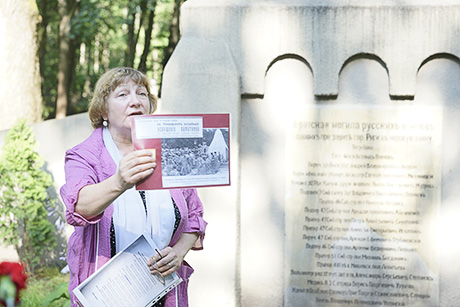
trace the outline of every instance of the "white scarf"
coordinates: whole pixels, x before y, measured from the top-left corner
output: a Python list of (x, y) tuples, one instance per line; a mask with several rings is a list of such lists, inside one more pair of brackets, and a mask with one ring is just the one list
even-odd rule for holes
[[(150, 190), (145, 192), (147, 210), (146, 211), (141, 197), (135, 186), (127, 190), (116, 199), (113, 203), (113, 220), (115, 231), (117, 253), (125, 248), (142, 233), (149, 233), (154, 241), (161, 250), (168, 245), (171, 239), (174, 228), (175, 219), (175, 215), (169, 190)], [(117, 167), (117, 171), (123, 155), (115, 144), (108, 128), (104, 126), (103, 131), (103, 140), (106, 147)]]

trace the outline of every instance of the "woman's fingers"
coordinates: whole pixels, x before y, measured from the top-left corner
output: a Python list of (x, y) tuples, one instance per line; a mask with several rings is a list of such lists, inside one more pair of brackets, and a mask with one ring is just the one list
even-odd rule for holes
[(158, 254), (153, 256), (149, 259), (148, 264), (150, 271), (153, 274), (161, 273), (164, 276), (171, 274), (178, 270), (181, 264), (181, 262), (174, 250), (170, 247), (167, 247), (160, 252), (161, 258)]
[(147, 150), (138, 150), (140, 151), (135, 151), (128, 154), (119, 162), (128, 169), (131, 169), (137, 166), (143, 166), (147, 167), (152, 165), (156, 163), (155, 162), (154, 157), (152, 157), (151, 152)]
[(152, 174), (156, 165), (155, 161), (151, 154), (151, 151), (147, 150), (140, 150), (129, 153), (121, 159), (118, 172), (120, 181), (122, 185), (128, 188), (132, 187), (138, 182), (146, 178)]

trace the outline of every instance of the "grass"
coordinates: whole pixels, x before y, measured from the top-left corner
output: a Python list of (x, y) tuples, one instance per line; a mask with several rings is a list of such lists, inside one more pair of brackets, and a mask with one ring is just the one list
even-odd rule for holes
[(47, 267), (42, 269), (27, 278), (27, 288), (21, 292), (21, 303), (20, 307), (37, 307), (42, 306), (57, 307), (70, 306), (70, 302), (68, 294), (67, 287), (69, 280), (69, 275), (60, 273), (58, 268)]

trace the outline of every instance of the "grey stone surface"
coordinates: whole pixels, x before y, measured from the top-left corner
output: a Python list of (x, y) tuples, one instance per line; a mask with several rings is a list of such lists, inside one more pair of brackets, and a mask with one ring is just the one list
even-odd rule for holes
[[(189, 0), (182, 7), (182, 39), (165, 71), (163, 92), (164, 108), (171, 112), (230, 112), (232, 120), (232, 162), (233, 180), (231, 189), (200, 191), (204, 196), (210, 224), (210, 231), (205, 252), (192, 254), (196, 259), (195, 285), (191, 284), (191, 299), (201, 306), (221, 305), (222, 301), (212, 295), (205, 298), (197, 296), (210, 284), (208, 268), (203, 262), (218, 256), (224, 248), (227, 262), (219, 265), (211, 261), (214, 272), (229, 274), (214, 276), (213, 284), (221, 290), (230, 285), (226, 292), (218, 291), (227, 306), (283, 306), (284, 286), (284, 208), (285, 204), (284, 175), (284, 119), (293, 109), (292, 104), (336, 104), (371, 105), (407, 103), (444, 107), (442, 162), (442, 195), (440, 233), (440, 306), (454, 306), (459, 299), (459, 292), (454, 280), (460, 271), (457, 259), (460, 254), (460, 248), (451, 243), (459, 229), (455, 222), (460, 216), (460, 210), (455, 207), (458, 194), (456, 187), (460, 173), (459, 164), (460, 143), (457, 136), (460, 98), (458, 91), (460, 50), (458, 46), (460, 5), (457, 1), (323, 1)], [(231, 229), (235, 239), (230, 235), (220, 238), (228, 230), (218, 217), (230, 213), (227, 217), (234, 218)], [(229, 211), (221, 212), (222, 196)], [(227, 264), (234, 265), (234, 270), (229, 270)]]
[(315, 81), (314, 94), (320, 96), (333, 96), (338, 94), (338, 76), (345, 63), (355, 57), (373, 57), (383, 62), (389, 72), (390, 88), (390, 95), (398, 97), (413, 97), (415, 93), (415, 80), (417, 72), (421, 65), (433, 56), (447, 53), (459, 58), (460, 50), (454, 39), (460, 34), (459, 21), (459, 7), (452, 1), (434, 3), (409, 1), (402, 4), (398, 1), (348, 1), (344, 3), (340, 1), (224, 1), (214, 2), (213, 1), (188, 1), (182, 7), (182, 28), (184, 38), (197, 40), (193, 49), (203, 61), (210, 54), (220, 54), (218, 49), (210, 50), (208, 45), (200, 43), (202, 39), (221, 39), (229, 48), (241, 80), (241, 93), (264, 95), (264, 75), (270, 65), (277, 60), (294, 55), (308, 62), (312, 69)]

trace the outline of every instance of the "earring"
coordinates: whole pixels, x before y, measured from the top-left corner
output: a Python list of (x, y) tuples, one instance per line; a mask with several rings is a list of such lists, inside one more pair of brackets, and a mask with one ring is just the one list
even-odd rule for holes
[(107, 128), (108, 124), (107, 120), (103, 120), (103, 121), (102, 123), (105, 128), (106, 126)]

